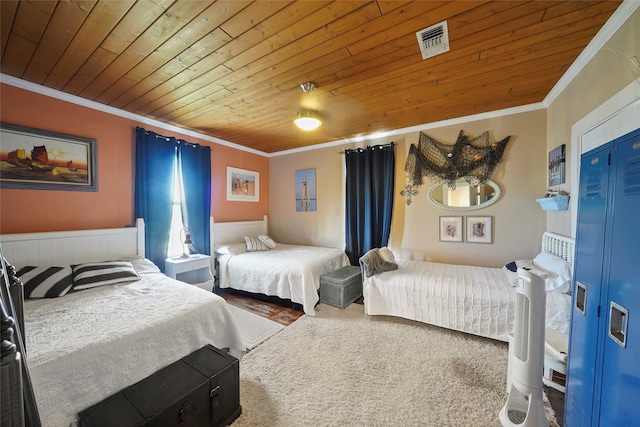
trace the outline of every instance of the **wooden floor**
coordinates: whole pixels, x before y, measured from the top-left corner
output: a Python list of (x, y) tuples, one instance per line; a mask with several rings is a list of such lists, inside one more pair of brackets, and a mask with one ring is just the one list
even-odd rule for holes
[(216, 287), (214, 292), (222, 297), (230, 304), (244, 309), (283, 325), (288, 326), (304, 314), (301, 305), (291, 303), (290, 301), (285, 301), (278, 298), (261, 295), (250, 294), (245, 292), (228, 289), (223, 289)]
[[(275, 297), (269, 297), (261, 295), (249, 294), (244, 292), (226, 289), (215, 288), (215, 293), (223, 297), (228, 303), (259, 315), (286, 326), (290, 325), (304, 314), (301, 306), (297, 304), (293, 304), (289, 301), (285, 301)], [(552, 388), (544, 386), (544, 389), (555, 412), (559, 426), (563, 427), (564, 405), (564, 393), (558, 391)]]

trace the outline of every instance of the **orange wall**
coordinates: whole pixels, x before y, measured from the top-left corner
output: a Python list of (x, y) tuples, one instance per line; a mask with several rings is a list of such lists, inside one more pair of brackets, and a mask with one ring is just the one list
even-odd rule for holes
[[(212, 214), (217, 222), (260, 219), (268, 213), (269, 161), (266, 157), (188, 136), (99, 111), (4, 84), (0, 84), (0, 118), (2, 122), (96, 139), (98, 152), (98, 192), (86, 192), (42, 190), (0, 189), (0, 234), (48, 231), (121, 227), (133, 224), (134, 177), (135, 127), (139, 126), (163, 135), (170, 135), (195, 143), (212, 146)], [(227, 166), (257, 171), (260, 175), (260, 202), (226, 202), (226, 170)]]

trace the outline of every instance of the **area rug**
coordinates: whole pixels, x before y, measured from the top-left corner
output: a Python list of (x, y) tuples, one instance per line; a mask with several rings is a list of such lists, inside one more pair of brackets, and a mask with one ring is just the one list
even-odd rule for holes
[[(498, 415), (506, 400), (506, 375), (508, 352), (508, 344), (419, 323), (395, 318), (366, 316), (362, 305), (352, 304), (343, 311), (320, 303), (316, 316), (305, 315), (246, 355), (240, 363), (240, 397), (243, 414), (233, 423), (232, 427), (352, 426), (501, 426)], [(551, 426), (557, 426), (553, 411), (545, 397), (545, 410)]]
[(240, 330), (240, 333), (247, 350), (251, 350), (268, 339), (275, 334), (284, 329), (284, 326), (263, 317), (229, 304), (231, 312)]

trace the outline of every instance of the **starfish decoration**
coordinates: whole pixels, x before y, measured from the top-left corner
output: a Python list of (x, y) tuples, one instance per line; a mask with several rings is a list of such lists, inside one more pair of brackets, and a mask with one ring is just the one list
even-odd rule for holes
[(413, 185), (418, 186), (422, 184), (424, 177), (445, 180), (450, 188), (455, 188), (455, 181), (460, 178), (464, 178), (475, 186), (485, 182), (492, 174), (496, 166), (500, 162), (510, 136), (497, 143), (493, 142), (489, 132), (485, 132), (472, 140), (461, 130), (454, 145), (441, 143), (421, 132), (418, 146), (411, 144), (405, 168)]

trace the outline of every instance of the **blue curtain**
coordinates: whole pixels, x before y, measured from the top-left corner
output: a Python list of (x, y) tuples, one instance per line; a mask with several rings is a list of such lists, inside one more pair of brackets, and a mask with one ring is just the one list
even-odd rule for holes
[(381, 145), (359, 149), (345, 151), (346, 176), (346, 252), (352, 265), (358, 266), (360, 257), (373, 248), (387, 246), (390, 234), (394, 193), (395, 167), (395, 159), (394, 144), (386, 145)]
[(143, 218), (145, 222), (145, 238), (146, 256), (163, 271), (170, 231), (174, 172), (174, 164), (178, 144), (176, 139), (164, 137), (138, 127), (136, 131), (135, 186), (135, 201), (134, 212), (135, 218)]
[(210, 254), (210, 227), (211, 205), (211, 148), (184, 142), (178, 148), (179, 167), (181, 171), (184, 189), (184, 195), (182, 208), (184, 224), (190, 231), (193, 242), (192, 249), (198, 253)]
[(135, 203), (134, 210), (135, 218), (143, 218), (145, 222), (145, 236), (146, 256), (163, 271), (166, 257), (171, 225), (174, 173), (174, 167), (177, 159), (185, 190), (182, 209), (185, 225), (190, 229), (194, 249), (198, 252), (210, 254), (210, 228), (209, 223), (211, 200), (211, 149), (171, 137), (162, 136), (138, 127), (136, 131), (135, 190)]

